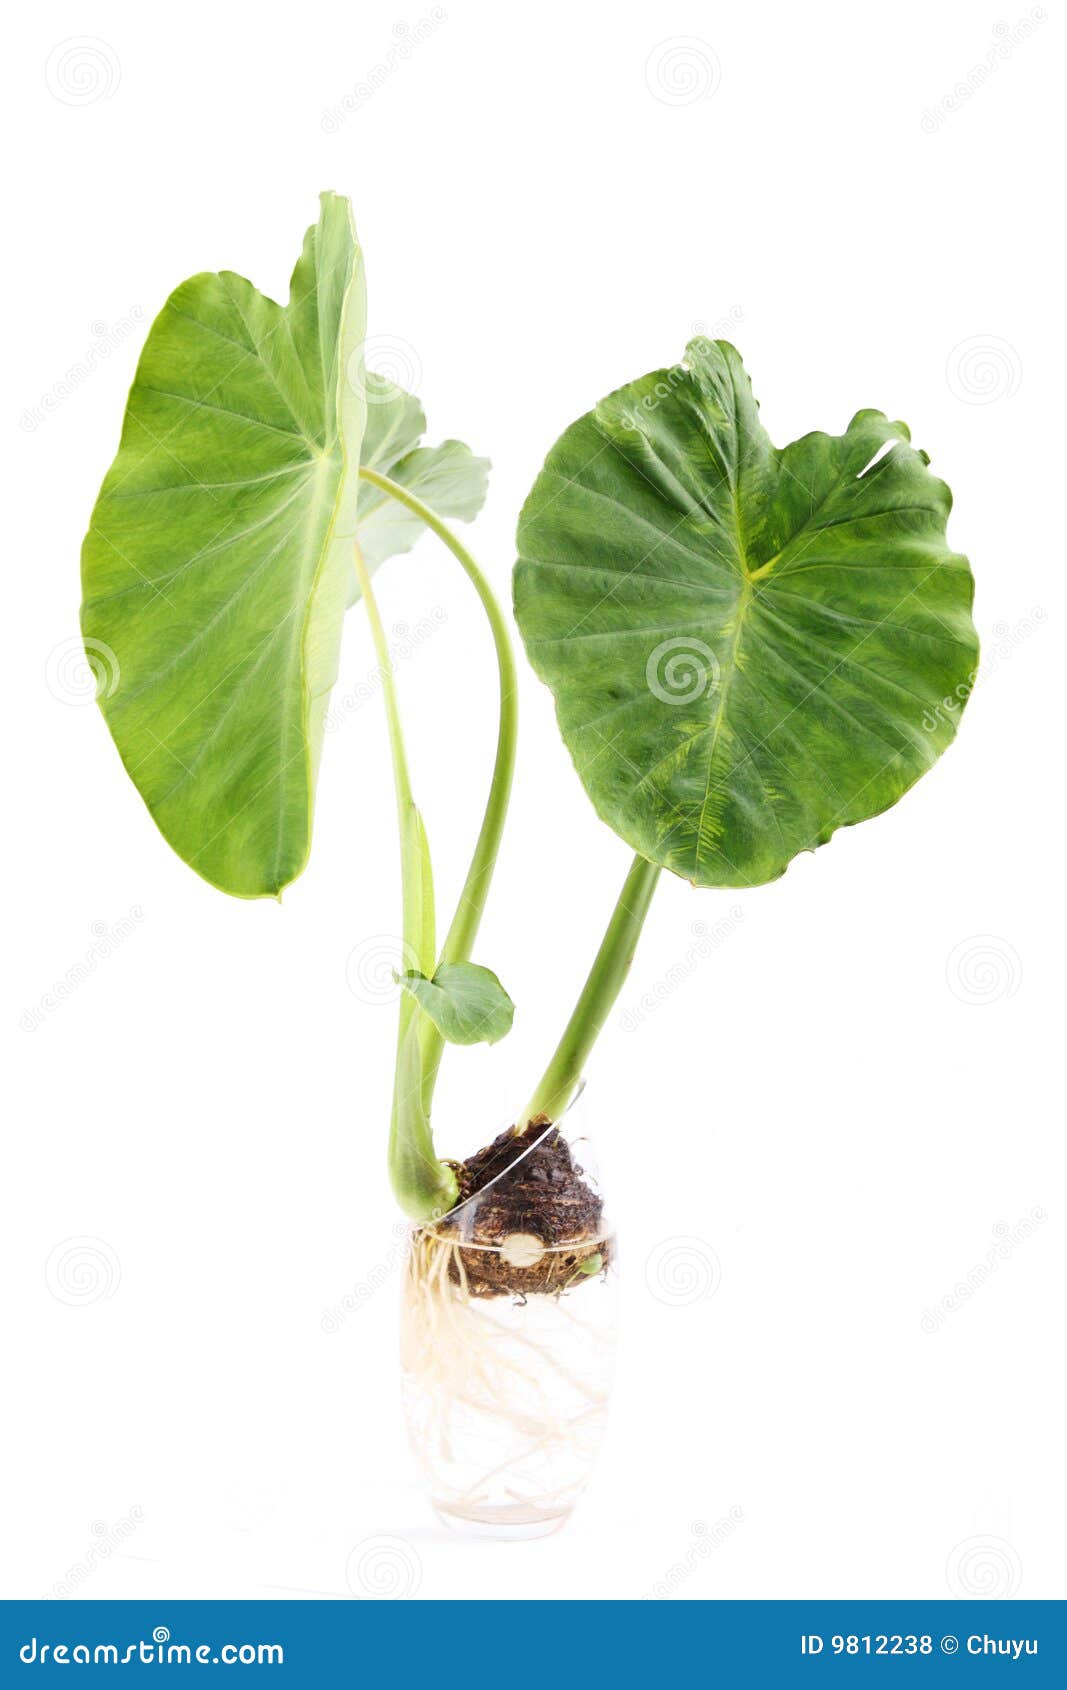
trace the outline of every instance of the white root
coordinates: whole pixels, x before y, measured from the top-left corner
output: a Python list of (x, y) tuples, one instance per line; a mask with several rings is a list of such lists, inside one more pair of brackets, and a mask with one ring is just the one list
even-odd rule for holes
[[(402, 1363), (406, 1377), (411, 1438), (437, 1504), (461, 1513), (510, 1505), (537, 1514), (568, 1509), (584, 1484), (606, 1415), (609, 1378), (602, 1328), (603, 1306), (595, 1291), (589, 1301), (589, 1313), (601, 1313), (601, 1324), (583, 1321), (570, 1296), (536, 1293), (520, 1304), (472, 1295), (460, 1245), (428, 1229), (414, 1237), (405, 1281), (402, 1332)], [(559, 1318), (564, 1300), (569, 1304), (564, 1321)]]

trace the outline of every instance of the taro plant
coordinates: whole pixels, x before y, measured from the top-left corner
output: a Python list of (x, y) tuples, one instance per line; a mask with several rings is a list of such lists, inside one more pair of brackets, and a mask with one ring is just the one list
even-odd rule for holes
[[(768, 440), (737, 352), (724, 342), (693, 341), (683, 362), (628, 384), (569, 427), (553, 447), (520, 516), (514, 612), (533, 667), (554, 693), (561, 734), (596, 810), (636, 854), (589, 975), (544, 1074), (512, 1126), (461, 1163), (437, 1155), (430, 1118), (443, 1046), (498, 1039), (509, 1030), (514, 1008), (495, 974), (471, 960), (503, 829), (516, 756), (515, 675), (506, 622), (487, 581), (445, 518), (473, 519), (484, 500), (488, 465), (455, 440), (427, 448), (419, 402), (364, 368), (365, 274), (347, 200), (325, 193), (282, 307), (231, 271), (196, 275), (176, 288), (150, 330), (129, 397), (119, 449), (98, 496), (83, 549), (83, 634), (115, 655), (103, 711), (123, 761), (165, 839), (211, 885), (241, 898), (278, 896), (306, 866), (326, 714), (347, 608), (362, 600), (376, 647), (392, 755), (400, 838), (404, 954), (388, 1161), (396, 1196), (416, 1226), (405, 1292), (404, 1347), (414, 1440), (440, 1506), (452, 1519), (519, 1532), (547, 1529), (570, 1510), (602, 1422), (607, 1382), (591, 1292), (575, 1316), (569, 1293), (609, 1279), (615, 1251), (598, 1191), (558, 1126), (626, 975), (662, 869), (702, 887), (754, 887), (779, 877), (795, 855), (892, 806), (948, 746), (960, 712), (940, 705), (964, 696), (977, 659), (970, 568), (945, 539), (951, 497), (901, 424), (861, 410), (841, 437), (813, 432), (780, 451)], [(497, 656), (499, 729), (488, 797), (455, 913), (439, 941), (427, 831), (414, 799), (389, 648), (374, 596), (373, 573), (427, 528), (446, 544), (480, 597)]]
[[(161, 832), (179, 855), (211, 885), (241, 898), (278, 897), (308, 862), (316, 781), (346, 608), (363, 599), (377, 649), (394, 763), (403, 892), (402, 994), (389, 1158), (394, 1189), (404, 1210), (418, 1221), (451, 1208), (459, 1191), (455, 1169), (435, 1155), (430, 1125), (433, 1089), (445, 1042), (493, 1041), (508, 1031), (514, 1010), (496, 975), (470, 961), (498, 850), (513, 774), (516, 726), (513, 660), (504, 616), (473, 558), (443, 518), (473, 519), (484, 501), (489, 465), (456, 440), (424, 447), (425, 420), (418, 400), (365, 368), (366, 298), (363, 260), (347, 200), (327, 192), (293, 273), (289, 302), (280, 306), (233, 272), (197, 274), (173, 291), (150, 330), (129, 395), (119, 448), (96, 501), (83, 549), (83, 632), (92, 650), (111, 648), (118, 680), (99, 701), (122, 759)], [(499, 669), (499, 734), (487, 805), (457, 908), (438, 951), (432, 871), (426, 832), (412, 795), (392, 668), (370, 578), (387, 559), (410, 548), (425, 526), (438, 535), (463, 567), (486, 611)]]
[(554, 695), (560, 731), (595, 810), (636, 853), (585, 987), (523, 1118), (556, 1120), (565, 1107), (624, 979), (660, 873), (666, 869), (701, 887), (754, 887), (780, 877), (793, 857), (895, 804), (950, 743), (978, 661), (971, 571), (945, 538), (952, 497), (901, 424), (872, 409), (858, 412), (842, 436), (814, 432), (779, 450), (764, 431), (742, 362), (732, 345), (700, 339), (690, 342), (683, 362), (628, 383), (566, 429), (551, 451), (520, 515), (514, 608), (530, 661)]

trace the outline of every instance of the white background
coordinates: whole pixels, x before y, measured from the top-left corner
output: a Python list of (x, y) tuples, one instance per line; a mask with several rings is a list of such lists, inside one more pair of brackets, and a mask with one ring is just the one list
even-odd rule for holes
[[(1062, 1593), (1062, 1017), (1050, 1005), (1063, 974), (1060, 698), (1062, 595), (1062, 275), (1053, 253), (1062, 194), (1049, 164), (1063, 92), (1059, 18), (969, 5), (500, 4), (455, 0), (366, 98), (357, 90), (432, 10), (416, 4), (186, 5), (179, 14), (88, 0), (24, 11), (15, 79), (5, 360), (9, 421), (7, 727), (10, 1116), (0, 1240), (6, 1308), (4, 1595), (120, 1596), (366, 1595), (346, 1574), (366, 1539), (398, 1538), (403, 1587), (427, 1596), (922, 1596)], [(447, 1537), (413, 1482), (397, 1400), (395, 1218), (384, 1167), (394, 1007), (349, 991), (346, 960), (398, 926), (394, 826), (380, 697), (347, 709), (325, 746), (312, 866), (281, 904), (228, 901), (187, 871), (152, 828), (73, 666), (80, 543), (148, 321), (183, 275), (230, 266), (282, 298), (320, 187), (350, 193), (367, 255), (371, 320), (383, 367), (421, 392), (434, 438), (454, 433), (494, 459), (493, 489), (473, 545), (506, 596), (517, 509), (556, 434), (611, 387), (675, 359), (696, 328), (739, 345), (777, 443), (874, 405), (905, 419), (957, 496), (949, 535), (973, 559), (985, 670), (954, 749), (895, 810), (798, 860), (778, 884), (740, 895), (662, 885), (632, 975), (590, 1069), (589, 1120), (608, 1167), (626, 1269), (619, 1379), (607, 1448), (583, 1506), (560, 1536), (505, 1548)], [(547, 1057), (625, 873), (629, 853), (595, 818), (558, 739), (547, 693), (524, 670), (520, 779), (478, 956), (501, 974), (520, 1008), (508, 1042), (447, 1057), (439, 1095), (440, 1148), (462, 1153), (506, 1123)], [(393, 632), (432, 623), (399, 673), (416, 777), (445, 902), (459, 880), (480, 811), (493, 737), (491, 650), (467, 585), (430, 538), (381, 576), (382, 611)], [(373, 670), (367, 630), (357, 614), (346, 633), (341, 699)], [(129, 931), (56, 1008), (41, 1002), (133, 910)], [(90, 1239), (81, 1297), (56, 1249)], [(54, 49), (93, 36), (87, 85)], [(386, 1282), (351, 1314), (342, 1305), (371, 1274)], [(703, 957), (692, 924), (730, 925)], [(744, 1517), (712, 1552), (699, 1552), (732, 1509)], [(1008, 1246), (986, 1284), (972, 1274), (999, 1242)], [(656, 1271), (680, 1238), (680, 1279)]]

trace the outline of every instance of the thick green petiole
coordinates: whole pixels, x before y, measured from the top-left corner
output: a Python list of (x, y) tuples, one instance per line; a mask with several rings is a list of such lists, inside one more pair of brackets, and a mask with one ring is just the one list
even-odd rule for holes
[(660, 873), (659, 867), (636, 855), (592, 967), (561, 1040), (537, 1088), (517, 1125), (519, 1130), (540, 1115), (557, 1122), (569, 1103), (582, 1077), (583, 1068), (628, 973)]
[[(434, 970), (435, 930), (432, 872), (424, 827), (412, 794), (391, 658), (369, 574), (357, 543), (354, 555), (356, 572), (369, 621), (380, 671), (388, 723), (400, 834), (403, 923), (403, 968)], [(401, 999), (389, 1149), (390, 1175), (398, 1201), (412, 1219), (425, 1220), (450, 1208), (457, 1195), (456, 1179), (450, 1168), (435, 1157), (428, 1113), (422, 1106), (419, 1015), (415, 1001), (402, 993)]]
[[(400, 484), (364, 466), (358, 474), (415, 513), (453, 553), (472, 582), (486, 612), (495, 645), (499, 679), (499, 728), (489, 796), (463, 889), (439, 957), (435, 957), (432, 875), (425, 831), (411, 795), (391, 662), (367, 569), (357, 549), (356, 571), (367, 608), (382, 676), (390, 733), (401, 835), (405, 956), (403, 966), (431, 975), (442, 965), (470, 960), (496, 862), (513, 779), (517, 732), (517, 700), (515, 667), (507, 625), (492, 590), (469, 551), (430, 508)], [(457, 1199), (456, 1181), (451, 1169), (435, 1157), (430, 1122), (432, 1096), (444, 1046), (443, 1036), (407, 994), (402, 996), (389, 1158), (391, 1178), (399, 1203), (414, 1220), (425, 1220), (445, 1211)]]

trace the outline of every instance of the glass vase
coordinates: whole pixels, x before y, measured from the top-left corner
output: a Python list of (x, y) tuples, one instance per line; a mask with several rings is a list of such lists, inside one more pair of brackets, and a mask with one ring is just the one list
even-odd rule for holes
[(458, 1165), (462, 1199), (446, 1216), (412, 1231), (402, 1298), (401, 1350), (405, 1409), (410, 1440), (430, 1500), (445, 1524), (468, 1534), (513, 1538), (543, 1536), (564, 1524), (587, 1483), (604, 1434), (613, 1371), (616, 1325), (617, 1252), (589, 1139), (577, 1130), (537, 1122), (519, 1136), (505, 1132), (469, 1163)]

